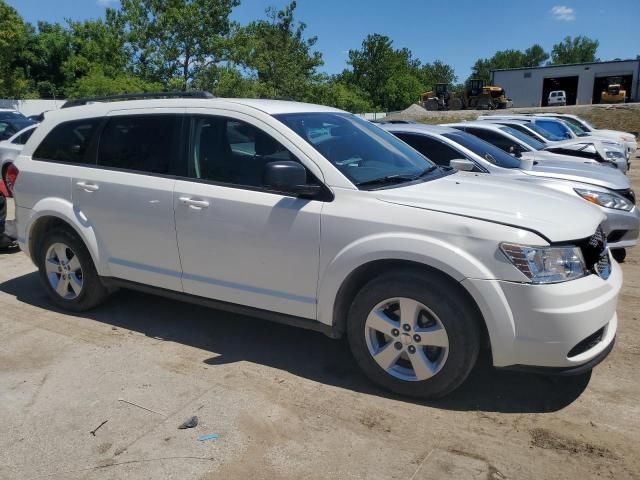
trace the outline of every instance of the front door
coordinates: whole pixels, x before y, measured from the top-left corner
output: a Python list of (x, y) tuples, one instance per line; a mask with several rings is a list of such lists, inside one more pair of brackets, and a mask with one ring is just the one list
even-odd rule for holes
[(280, 160), (297, 160), (290, 152), (255, 124), (228, 117), (197, 115), (190, 118), (191, 128), (188, 178), (176, 180), (174, 201), (179, 250), (182, 264), (184, 289), (187, 293), (232, 303), (308, 318), (315, 318), (319, 255), (321, 201), (302, 199), (269, 191), (262, 185), (262, 174), (267, 163)]

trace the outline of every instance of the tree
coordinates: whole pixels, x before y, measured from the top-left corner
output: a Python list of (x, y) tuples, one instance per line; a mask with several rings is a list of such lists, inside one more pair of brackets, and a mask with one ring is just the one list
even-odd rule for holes
[(6, 4), (4, 0), (0, 0), (0, 98), (20, 98), (29, 94), (29, 83), (26, 78), (24, 56), (29, 37), (29, 28), (14, 8)]
[(163, 87), (159, 84), (146, 81), (136, 76), (123, 72), (115, 74), (107, 75), (101, 69), (97, 67), (80, 78), (67, 88), (65, 92), (68, 98), (74, 98), (111, 95), (155, 91), (161, 91)]
[(270, 8), (266, 10), (267, 19), (252, 22), (239, 32), (235, 42), (240, 51), (238, 60), (256, 74), (262, 96), (272, 97), (284, 97), (300, 100), (309, 100), (312, 85), (319, 80), (317, 68), (323, 64), (322, 54), (312, 50), (317, 41), (316, 37), (305, 38), (306, 24), (295, 21), (294, 15), (297, 4), (293, 1), (281, 11)]
[(578, 36), (573, 38), (568, 36), (560, 43), (553, 45), (551, 55), (551, 64), (555, 65), (593, 62), (598, 61), (596, 54), (599, 45), (599, 41), (585, 36)]
[(349, 62), (353, 71), (343, 73), (343, 77), (352, 84), (356, 85), (364, 91), (374, 107), (386, 110), (395, 110), (404, 108), (412, 103), (420, 94), (423, 86), (418, 78), (419, 61), (413, 58), (411, 52), (406, 48), (397, 50), (393, 48), (393, 42), (389, 37), (378, 34), (372, 34), (365, 38), (360, 49), (349, 51)]
[(490, 80), (490, 72), (493, 70), (514, 68), (533, 67), (539, 66), (550, 57), (539, 44), (535, 44), (524, 51), (512, 49), (498, 51), (490, 58), (477, 60), (472, 68), (472, 73), (471, 77), (481, 79), (488, 83)]
[(229, 36), (234, 25), (229, 17), (233, 8), (239, 4), (239, 0), (121, 0), (121, 13), (128, 36), (128, 44), (131, 49), (133, 69), (135, 73), (150, 81), (156, 81), (168, 86), (187, 90), (197, 72), (227, 60)]
[(444, 63), (440, 60), (436, 60), (432, 63), (425, 63), (419, 70), (419, 78), (424, 86), (427, 88), (433, 89), (437, 83), (445, 83), (449, 85), (453, 84), (457, 79), (453, 67)]

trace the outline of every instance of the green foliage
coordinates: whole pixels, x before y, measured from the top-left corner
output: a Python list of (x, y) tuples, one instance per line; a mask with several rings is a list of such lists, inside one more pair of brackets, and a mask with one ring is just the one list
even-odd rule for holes
[(472, 68), (472, 73), (471, 77), (481, 79), (488, 83), (490, 82), (490, 73), (492, 70), (527, 67), (535, 67), (539, 66), (549, 58), (549, 56), (540, 45), (536, 44), (524, 51), (510, 49), (496, 52), (491, 58), (477, 60)]
[(228, 59), (229, 37), (234, 26), (229, 17), (233, 8), (239, 4), (239, 0), (121, 0), (121, 15), (128, 39), (128, 45), (131, 50), (133, 71), (146, 80), (154, 81), (187, 89), (195, 76), (200, 71)]
[(162, 91), (163, 88), (161, 84), (148, 82), (128, 73), (120, 73), (113, 76), (107, 76), (101, 69), (97, 69), (91, 71), (86, 75), (77, 80), (74, 84), (66, 89), (67, 98), (74, 98), (132, 93), (155, 91)]
[(270, 8), (266, 10), (267, 19), (252, 22), (239, 32), (236, 41), (239, 51), (239, 61), (256, 74), (261, 96), (272, 98), (282, 97), (308, 101), (311, 95), (311, 87), (319, 79), (317, 68), (323, 64), (322, 55), (318, 52), (312, 50), (317, 41), (316, 37), (305, 38), (306, 24), (295, 21), (294, 16), (297, 2), (293, 1), (281, 11)]
[(315, 87), (311, 101), (321, 104), (328, 105), (354, 113), (363, 113), (373, 111), (373, 107), (369, 101), (365, 92), (356, 86), (348, 83), (338, 77), (334, 77), (325, 79)]
[(29, 30), (27, 26), (14, 8), (8, 5), (4, 1), (0, 0), (0, 97), (9, 98), (21, 98), (29, 94), (29, 83), (26, 77), (24, 56), (29, 37)]
[(560, 43), (553, 45), (551, 55), (551, 64), (557, 65), (562, 64), (568, 64), (592, 62), (598, 61), (596, 54), (599, 45), (599, 41), (585, 36), (578, 36), (573, 38), (568, 36)]

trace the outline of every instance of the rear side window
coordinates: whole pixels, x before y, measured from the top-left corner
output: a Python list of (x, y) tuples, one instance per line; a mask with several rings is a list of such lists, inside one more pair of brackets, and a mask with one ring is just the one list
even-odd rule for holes
[(109, 119), (101, 135), (98, 153), (98, 165), (100, 166), (158, 174), (169, 174), (172, 157), (176, 158), (179, 153), (179, 144), (181, 117), (176, 115), (134, 115), (113, 117)]
[(100, 119), (88, 119), (76, 121), (66, 122), (55, 127), (45, 138), (36, 149), (33, 155), (34, 159), (46, 161), (56, 161), (70, 163), (94, 163), (86, 160), (86, 155), (90, 144), (99, 124)]
[(22, 145), (26, 144), (26, 143), (31, 136), (35, 130), (36, 129), (31, 129), (15, 138), (12, 143), (15, 144)]

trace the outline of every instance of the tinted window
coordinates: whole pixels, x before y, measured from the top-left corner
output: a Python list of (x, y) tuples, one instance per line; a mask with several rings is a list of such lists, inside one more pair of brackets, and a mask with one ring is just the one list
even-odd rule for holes
[(175, 115), (159, 115), (150, 115), (120, 116), (109, 119), (102, 133), (100, 140), (98, 158), (98, 165), (109, 167), (149, 173), (165, 174), (169, 173), (169, 167), (172, 158), (176, 158), (178, 154), (180, 129), (179, 129), (181, 118)]
[(505, 168), (520, 168), (520, 161), (497, 147), (471, 134), (463, 132), (453, 132), (442, 134), (447, 138), (461, 145), (492, 164)]
[(550, 133), (556, 137), (563, 139), (572, 138), (568, 128), (558, 121), (537, 120), (535, 123), (536, 125)]
[(191, 138), (191, 146), (189, 156), (189, 177), (244, 186), (262, 187), (265, 167), (270, 162), (286, 160), (298, 161), (285, 147), (258, 128), (245, 122), (223, 117), (205, 116), (200, 116), (192, 118)]
[(0, 111), (0, 120), (26, 120), (27, 118), (22, 114), (16, 111)]
[(514, 147), (514, 142), (507, 137), (497, 132), (492, 131), (479, 128), (470, 127), (465, 130), (469, 133), (495, 146), (508, 153), (513, 145)]
[(8, 138), (9, 132), (13, 131), (8, 122), (6, 122), (0, 121), (0, 139), (7, 138)]
[(35, 130), (35, 128), (33, 128), (15, 138), (12, 143), (20, 145), (25, 145), (28, 140), (31, 136)]
[(55, 127), (45, 138), (36, 149), (33, 155), (33, 159), (76, 163), (83, 163), (88, 161), (85, 158), (89, 145), (100, 121), (99, 119), (88, 119), (63, 123)]
[[(327, 112), (284, 114), (274, 116), (297, 133), (356, 185), (394, 176), (399, 182), (410, 181), (410, 177), (419, 175), (435, 165), (428, 159), (406, 144), (387, 132), (369, 122), (350, 114)], [(444, 173), (438, 169), (432, 175), (441, 175)]]
[(524, 128), (524, 132), (516, 128), (516, 126), (501, 126), (499, 129), (515, 137), (524, 143), (536, 150), (540, 150), (544, 148), (544, 144), (536, 139), (529, 133)]
[(399, 133), (391, 132), (399, 138), (410, 145), (415, 149), (437, 164), (443, 166), (449, 166), (449, 160), (466, 158), (464, 155), (453, 148), (438, 140), (423, 135), (415, 134)]

